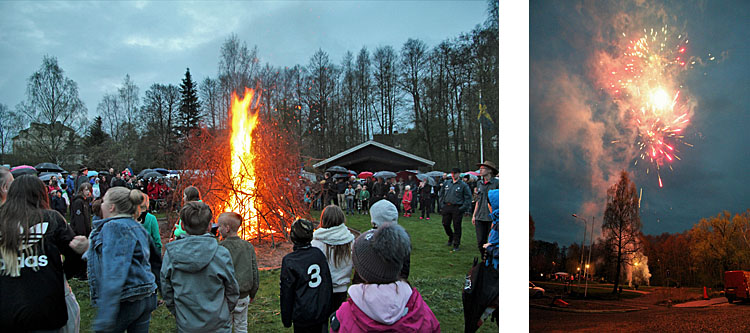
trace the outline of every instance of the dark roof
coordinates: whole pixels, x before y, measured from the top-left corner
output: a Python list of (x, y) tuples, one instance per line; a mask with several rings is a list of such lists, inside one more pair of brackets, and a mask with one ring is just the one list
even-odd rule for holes
[(317, 169), (324, 169), (334, 165), (338, 165), (356, 171), (379, 171), (384, 170), (395, 171), (409, 169), (417, 169), (420, 167), (432, 167), (435, 162), (375, 141), (368, 141), (356, 146), (355, 146), (313, 165)]

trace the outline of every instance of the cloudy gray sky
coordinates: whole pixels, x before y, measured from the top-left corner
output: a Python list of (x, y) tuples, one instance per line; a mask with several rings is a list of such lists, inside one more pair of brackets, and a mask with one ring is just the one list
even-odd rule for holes
[[(620, 169), (630, 172), (638, 190), (644, 189), (640, 212), (645, 234), (673, 233), (688, 230), (701, 219), (717, 215), (724, 210), (739, 214), (750, 208), (750, 152), (750, 106), (750, 3), (743, 1), (532, 1), (530, 5), (530, 142), (530, 210), (536, 224), (536, 239), (568, 245), (575, 241), (580, 242), (583, 235), (582, 223), (570, 215), (576, 213), (590, 220), (595, 215), (599, 235), (607, 188), (616, 182)], [(692, 119), (685, 132), (685, 140), (694, 146), (681, 149), (682, 160), (673, 163), (674, 171), (662, 170), (664, 187), (660, 189), (654, 173), (646, 174), (643, 163), (633, 167), (634, 137), (620, 135), (627, 126), (620, 121), (623, 113), (622, 104), (603, 91), (597, 83), (597, 56), (602, 54), (619, 55), (616, 42), (624, 31), (634, 34), (645, 29), (658, 29), (667, 24), (674, 33), (686, 35), (689, 40), (686, 54), (698, 61), (698, 65), (678, 77), (682, 90), (694, 104)], [(709, 54), (715, 55), (715, 61), (709, 61)]]
[(90, 117), (95, 115), (97, 105), (104, 93), (116, 91), (127, 73), (139, 87), (142, 94), (153, 83), (179, 83), (187, 66), (196, 81), (216, 75), (221, 43), (233, 32), (251, 47), (257, 44), (262, 62), (278, 66), (306, 65), (314, 52), (321, 48), (338, 64), (347, 50), (355, 53), (365, 46), (371, 51), (379, 46), (390, 45), (398, 50), (408, 38), (420, 38), (430, 46), (470, 30), (485, 20), (487, 3), (482, 1), (294, 1), (172, 2), (123, 1), (119, 2), (55, 2), (1, 1), (0, 6), (0, 102), (12, 108), (25, 99), (26, 79), (41, 66), (43, 55), (55, 56), (68, 77), (78, 82), (80, 96), (88, 108)]

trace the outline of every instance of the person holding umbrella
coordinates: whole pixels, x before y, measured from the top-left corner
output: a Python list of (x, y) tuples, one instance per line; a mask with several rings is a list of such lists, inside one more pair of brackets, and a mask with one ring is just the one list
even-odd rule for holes
[(432, 186), (428, 185), (426, 181), (421, 181), (418, 190), (420, 194), (420, 202), (421, 214), (420, 219), (425, 219), (430, 220), (430, 216), (429, 216), (432, 204), (432, 198), (431, 196)]
[(499, 188), (499, 183), (496, 177), (498, 170), (495, 164), (491, 161), (484, 161), (484, 163), (477, 164), (479, 167), (481, 179), (477, 181), (478, 197), (473, 210), (472, 219), (472, 224), (476, 227), (477, 244), (481, 255), (485, 252), (483, 246), (487, 241), (492, 221), (490, 215), (490, 211), (488, 207), (488, 192)]
[[(461, 235), (461, 226), (463, 214), (471, 208), (472, 195), (468, 185), (460, 179), (460, 168), (453, 168), (451, 174), (451, 178), (444, 181), (442, 186), (439, 207), (442, 217), (442, 221), (446, 234), (449, 238), (447, 245), (453, 245), (453, 251), (459, 251)], [(454, 225), (451, 230), (451, 223)]]

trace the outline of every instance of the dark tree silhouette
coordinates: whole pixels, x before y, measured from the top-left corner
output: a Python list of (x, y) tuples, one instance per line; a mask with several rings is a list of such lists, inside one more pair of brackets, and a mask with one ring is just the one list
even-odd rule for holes
[(607, 247), (611, 252), (615, 259), (615, 276), (613, 293), (617, 293), (619, 285), (621, 269), (623, 264), (629, 264), (631, 255), (639, 251), (640, 247), (639, 237), (641, 232), (641, 222), (639, 214), (638, 197), (635, 185), (629, 178), (628, 172), (622, 170), (619, 181), (611, 186), (607, 192), (607, 201), (602, 228), (606, 241)]
[(181, 129), (184, 136), (189, 136), (191, 131), (198, 128), (199, 122), (201, 118), (200, 109), (200, 105), (195, 84), (192, 79), (189, 68), (186, 69), (185, 77), (182, 81), (180, 88), (181, 97), (180, 106)]

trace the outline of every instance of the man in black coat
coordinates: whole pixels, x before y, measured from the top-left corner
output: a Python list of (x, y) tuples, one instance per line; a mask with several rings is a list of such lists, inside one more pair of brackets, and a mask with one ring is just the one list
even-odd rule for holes
[[(460, 245), (462, 216), (471, 209), (472, 197), (471, 192), (468, 185), (460, 179), (460, 168), (453, 168), (450, 179), (446, 179), (442, 184), (439, 208), (442, 216), (442, 221), (446, 234), (449, 238), (447, 245), (453, 245), (453, 251), (458, 251)], [(453, 229), (451, 229), (451, 221), (453, 225)]]
[(73, 194), (77, 195), (80, 194), (76, 191), (78, 191), (81, 184), (90, 182), (89, 181), (87, 176), (88, 172), (88, 168), (85, 166), (81, 166), (77, 177), (75, 180), (73, 191), (74, 189), (75, 193)]
[(382, 178), (376, 178), (376, 182), (373, 184), (372, 189), (371, 196), (372, 194), (372, 199), (369, 203), (373, 204), (378, 201), (385, 198), (386, 194), (388, 191), (387, 186), (384, 182)]

